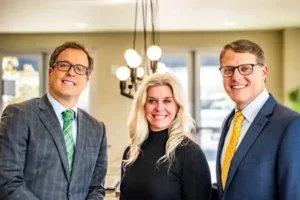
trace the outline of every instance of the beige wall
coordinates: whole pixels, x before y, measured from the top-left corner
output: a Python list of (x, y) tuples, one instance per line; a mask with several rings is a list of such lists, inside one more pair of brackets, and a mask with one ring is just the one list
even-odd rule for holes
[[(91, 89), (90, 93), (91, 97), (90, 107), (90, 111), (92, 115), (106, 124), (108, 140), (108, 143), (112, 146), (109, 150), (109, 157), (110, 163), (115, 162), (119, 163), (121, 155), (128, 141), (126, 126), (127, 118), (132, 101), (124, 97), (119, 94), (119, 83), (116, 77), (111, 75), (110, 66), (117, 64), (126, 64), (123, 57), (124, 51), (132, 46), (132, 33), (92, 33), (90, 34), (22, 34), (18, 35), (12, 34), (0, 34), (0, 50), (9, 51), (19, 50), (29, 51), (45, 49), (52, 50), (57, 46), (66, 41), (77, 41), (84, 44), (93, 51), (96, 57), (95, 68), (91, 78)], [(160, 34), (160, 45), (164, 48), (188, 48), (211, 47), (221, 47), (225, 44), (237, 39), (250, 39), (260, 44), (265, 51), (268, 64), (270, 68), (267, 84), (270, 92), (282, 103), (284, 93), (283, 74), (283, 41), (283, 31), (245, 31), (233, 32), (196, 32), (186, 33), (173, 32)], [(286, 46), (294, 46), (288, 43), (298, 42), (297, 46), (288, 48), (288, 52), (298, 49), (298, 57), (299, 53), (300, 40), (294, 32), (287, 30), (284, 35)], [(288, 69), (285, 69), (285, 73), (293, 73), (289, 68), (293, 66), (297, 62), (292, 61), (287, 62)], [(292, 41), (287, 40), (288, 37), (294, 37)], [(138, 48), (142, 48), (140, 43)], [(287, 78), (285, 82), (289, 82)]]
[(282, 75), (283, 81), (284, 101), (287, 105), (288, 103), (288, 97), (287, 95), (288, 91), (289, 91), (297, 86), (300, 86), (300, 59), (299, 61), (300, 55), (300, 29), (293, 28), (284, 30), (283, 35), (283, 49), (284, 47), (283, 56), (283, 77)]

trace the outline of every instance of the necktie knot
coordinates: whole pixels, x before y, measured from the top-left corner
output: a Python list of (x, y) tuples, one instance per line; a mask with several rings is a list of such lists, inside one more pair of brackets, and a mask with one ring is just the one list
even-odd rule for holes
[(241, 113), (243, 112), (237, 111), (235, 115), (236, 119), (235, 117), (235, 121), (240, 122), (244, 120), (244, 115)]
[(74, 114), (75, 114), (73, 110), (69, 109), (63, 112), (62, 113), (63, 118), (64, 122), (69, 121), (74, 119)]

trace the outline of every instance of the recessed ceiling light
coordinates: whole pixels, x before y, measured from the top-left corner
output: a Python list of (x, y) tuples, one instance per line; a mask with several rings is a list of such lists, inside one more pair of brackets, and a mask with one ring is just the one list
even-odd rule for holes
[(83, 22), (78, 22), (80, 23), (76, 23), (76, 27), (82, 29), (86, 28), (88, 25), (87, 23)]
[(133, 0), (103, 0), (101, 1), (105, 4), (121, 4), (132, 3), (136, 2)]
[(236, 26), (237, 24), (235, 22), (231, 21), (227, 21), (223, 24), (226, 26)]

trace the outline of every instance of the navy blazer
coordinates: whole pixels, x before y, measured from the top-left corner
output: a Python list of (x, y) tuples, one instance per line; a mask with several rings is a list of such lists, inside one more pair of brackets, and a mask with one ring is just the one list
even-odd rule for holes
[(271, 94), (270, 97), (258, 113), (240, 144), (232, 160), (225, 188), (223, 190), (221, 186), (221, 170), (220, 159), (224, 141), (234, 114), (234, 109), (230, 114), (228, 118), (224, 122), (218, 148), (216, 169), (217, 175), (218, 192), (220, 200), (300, 200), (300, 115), (286, 107), (283, 106), (276, 101)]
[(103, 186), (107, 168), (107, 146), (105, 128), (104, 124), (95, 119), (82, 110), (78, 108), (77, 138), (73, 169), (70, 177), (66, 147), (61, 127), (53, 108), (45, 94), (43, 97), (29, 100), (22, 103), (7, 106), (2, 115), (0, 126), (0, 200), (65, 200), (70, 199), (75, 200), (92, 199), (103, 200), (105, 193), (104, 186)]

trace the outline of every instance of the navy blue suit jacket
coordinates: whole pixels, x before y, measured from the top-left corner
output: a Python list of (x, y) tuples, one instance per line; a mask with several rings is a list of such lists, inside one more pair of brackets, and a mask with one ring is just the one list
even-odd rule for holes
[(221, 186), (221, 170), (220, 159), (224, 141), (235, 111), (232, 111), (224, 123), (218, 148), (217, 159), (217, 168), (216, 166), (217, 176), (218, 192), (220, 200), (300, 200), (300, 115), (297, 113), (283, 106), (276, 101), (271, 94), (269, 98), (257, 115), (239, 146), (233, 158), (230, 168), (226, 185), (224, 191)]

